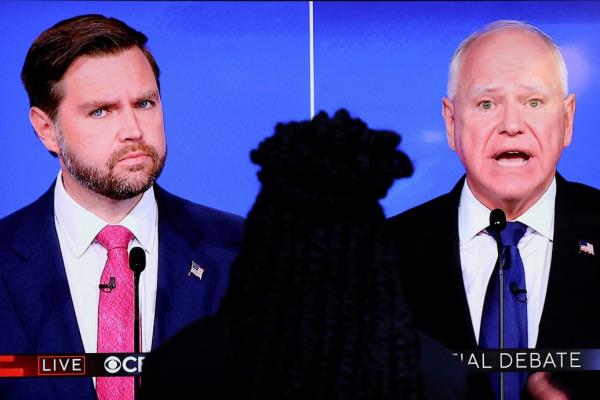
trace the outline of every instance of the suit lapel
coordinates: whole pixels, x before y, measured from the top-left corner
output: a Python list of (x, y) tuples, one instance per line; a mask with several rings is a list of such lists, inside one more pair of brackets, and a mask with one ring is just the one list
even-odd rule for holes
[[(192, 221), (192, 216), (188, 214), (182, 201), (157, 187), (156, 194), (159, 212), (159, 266), (154, 328), (152, 346), (154, 348), (195, 320), (214, 312), (216, 307), (212, 302), (215, 294), (215, 286), (218, 279), (219, 269), (217, 264), (201, 242), (202, 233), (200, 227)], [(193, 261), (203, 270), (201, 278), (189, 272)]]
[[(17, 312), (26, 331), (34, 353), (40, 354), (49, 353), (83, 353), (84, 351), (72, 301), (54, 222), (53, 201), (54, 184), (32, 207), (31, 212), (25, 215), (17, 229), (12, 244), (12, 248), (22, 261), (6, 271), (4, 278), (9, 292)], [(79, 398), (84, 398), (84, 392), (93, 395), (92, 379), (66, 379), (61, 383), (51, 379), (50, 381), (59, 398), (64, 399), (73, 398), (74, 394)]]
[[(441, 197), (427, 219), (430, 225), (429, 230), (433, 233), (429, 239), (428, 246), (424, 250), (432, 254), (433, 272), (435, 276), (429, 278), (435, 281), (437, 285), (431, 293), (425, 294), (429, 300), (433, 298), (434, 305), (431, 310), (432, 316), (428, 317), (432, 324), (439, 324), (433, 327), (431, 332), (439, 334), (441, 341), (450, 349), (455, 351), (475, 349), (477, 346), (462, 274), (458, 225), (458, 212), (462, 190), (465, 180), (464, 176), (447, 195)], [(479, 372), (470, 377), (469, 388), (470, 397), (481, 399), (489, 399), (493, 397), (488, 377)]]
[(462, 275), (459, 246), (458, 223), (458, 206), (464, 181), (463, 177), (450, 193), (439, 197), (391, 219), (387, 228), (391, 230), (391, 239), (397, 243), (399, 268), (403, 276), (405, 297), (413, 313), (415, 326), (450, 348), (458, 350), (476, 347), (476, 343), (472, 326)]
[(455, 186), (449, 194), (447, 207), (443, 207), (439, 220), (442, 224), (443, 232), (440, 236), (445, 250), (439, 252), (438, 263), (448, 265), (444, 269), (446, 276), (439, 280), (442, 285), (447, 286), (447, 298), (442, 300), (448, 303), (448, 309), (451, 316), (449, 321), (455, 321), (455, 325), (448, 326), (449, 340), (458, 347), (467, 348), (474, 348), (478, 344), (475, 337), (463, 280), (460, 256), (460, 247), (458, 229), (458, 211), (461, 193), (464, 182), (464, 177)]
[(586, 213), (585, 201), (573, 186), (557, 174), (557, 187), (552, 258), (548, 284), (536, 347), (542, 348), (555, 347), (597, 347), (600, 342), (600, 334), (597, 319), (589, 316), (589, 310), (598, 309), (598, 300), (599, 270), (598, 254), (594, 256), (579, 251), (580, 240), (588, 241), (599, 246), (600, 242), (597, 217)]

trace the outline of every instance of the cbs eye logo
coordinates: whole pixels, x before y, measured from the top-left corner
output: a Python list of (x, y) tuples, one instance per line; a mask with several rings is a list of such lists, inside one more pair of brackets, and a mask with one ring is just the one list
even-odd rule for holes
[(104, 370), (110, 374), (116, 374), (122, 370), (128, 374), (135, 375), (142, 372), (142, 367), (145, 356), (129, 356), (125, 357), (122, 361), (119, 357), (115, 356), (110, 356), (105, 359), (104, 364)]
[(107, 372), (112, 374), (116, 373), (120, 370), (122, 365), (121, 361), (118, 357), (114, 356), (109, 356), (104, 362), (104, 367)]

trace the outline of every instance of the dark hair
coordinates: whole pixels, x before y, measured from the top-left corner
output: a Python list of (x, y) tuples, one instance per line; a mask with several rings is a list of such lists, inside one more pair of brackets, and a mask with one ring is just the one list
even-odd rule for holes
[(262, 168), (258, 174), (262, 188), (246, 221), (244, 238), (239, 255), (233, 265), (229, 291), (222, 304), (221, 314), (238, 326), (239, 337), (233, 336), (238, 359), (236, 363), (246, 383), (238, 387), (243, 398), (322, 399), (410, 399), (418, 397), (416, 340), (383, 234), (384, 214), (377, 200), (385, 196), (394, 179), (412, 174), (412, 164), (406, 155), (396, 149), (401, 139), (395, 132), (370, 130), (361, 120), (351, 118), (346, 110), (339, 110), (331, 120), (323, 111), (310, 121), (277, 125), (275, 134), (261, 143), (251, 154), (251, 160)]
[(154, 58), (146, 46), (147, 38), (144, 34), (130, 27), (120, 20), (95, 14), (72, 17), (59, 22), (42, 33), (32, 44), (27, 54), (21, 73), (21, 78), (29, 97), (30, 105), (38, 107), (48, 114), (51, 119), (55, 120), (58, 107), (63, 95), (59, 83), (69, 66), (78, 58), (86, 55), (91, 56), (115, 54), (136, 46), (140, 48), (148, 60), (153, 70), (157, 83), (159, 87), (159, 68)]

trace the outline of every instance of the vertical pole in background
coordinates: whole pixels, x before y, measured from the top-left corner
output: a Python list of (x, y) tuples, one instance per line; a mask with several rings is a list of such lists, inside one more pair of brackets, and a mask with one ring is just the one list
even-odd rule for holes
[(310, 118), (313, 119), (315, 112), (315, 99), (314, 76), (314, 22), (313, 5), (313, 1), (308, 1), (309, 11), (309, 50), (310, 58), (309, 62), (310, 78)]

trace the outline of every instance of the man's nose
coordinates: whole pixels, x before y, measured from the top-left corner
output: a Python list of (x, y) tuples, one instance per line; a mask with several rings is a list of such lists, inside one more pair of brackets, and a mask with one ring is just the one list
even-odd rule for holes
[(510, 102), (505, 104), (502, 117), (499, 128), (500, 133), (505, 134), (512, 136), (523, 133), (524, 127), (523, 113), (521, 105), (520, 105), (515, 102)]
[(136, 141), (140, 140), (143, 136), (143, 130), (140, 121), (135, 109), (131, 107), (129, 107), (122, 110), (120, 118), (119, 137), (121, 141), (127, 141), (129, 140)]

